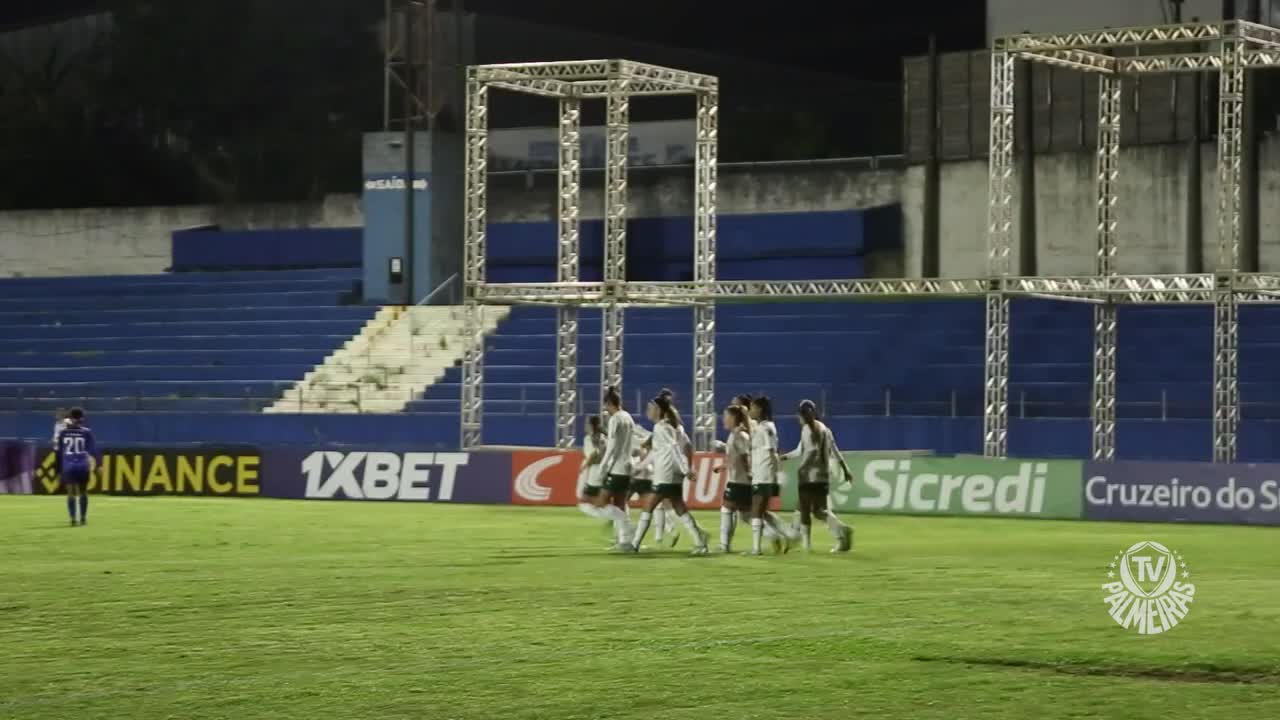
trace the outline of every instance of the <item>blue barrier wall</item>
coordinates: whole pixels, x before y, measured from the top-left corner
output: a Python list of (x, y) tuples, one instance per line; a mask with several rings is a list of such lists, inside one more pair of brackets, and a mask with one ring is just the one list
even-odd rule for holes
[[(718, 217), (717, 240), (718, 274), (725, 279), (818, 279), (860, 277), (864, 274), (863, 256), (869, 251), (901, 246), (901, 207), (894, 205), (869, 210), (738, 215), (722, 215)], [(692, 273), (693, 217), (635, 218), (628, 222), (628, 277), (635, 280), (689, 280)], [(487, 236), (488, 277), (491, 282), (546, 282), (555, 280), (556, 226), (551, 222), (491, 224)], [(582, 222), (580, 233), (582, 277), (587, 281), (600, 279), (603, 247), (603, 222), (597, 220)]]
[(239, 231), (223, 231), (214, 227), (176, 231), (172, 233), (172, 270), (177, 271), (206, 271), (314, 268), (353, 268), (362, 265), (362, 230), (357, 228)]
[[(428, 449), (450, 449), (458, 447), (457, 414), (339, 415), (192, 414), (144, 413), (93, 413), (88, 421), (105, 445), (225, 443), (255, 443), (269, 445), (313, 445), (317, 443), (358, 446), (401, 444)], [(843, 450), (931, 449), (940, 453), (981, 453), (982, 418), (876, 417), (838, 417), (828, 419)], [(1117, 460), (1205, 461), (1211, 458), (1211, 420), (1127, 421), (1118, 422)], [(1088, 420), (1010, 419), (1010, 455), (1024, 457), (1088, 457), (1090, 434)], [(485, 443), (549, 447), (553, 441), (553, 417), (491, 414), (485, 417)], [(1275, 438), (1280, 436), (1280, 422), (1245, 420), (1240, 427), (1239, 454), (1240, 462), (1263, 462), (1280, 460)], [(48, 440), (53, 421), (48, 413), (0, 413), (0, 439)], [(778, 421), (781, 445), (787, 450), (798, 442), (798, 426), (788, 415)]]

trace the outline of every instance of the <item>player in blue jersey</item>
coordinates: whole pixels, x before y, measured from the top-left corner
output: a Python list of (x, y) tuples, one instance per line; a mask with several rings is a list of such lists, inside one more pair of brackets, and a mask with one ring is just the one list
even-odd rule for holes
[[(55, 456), (56, 468), (67, 493), (67, 506), (72, 526), (86, 524), (88, 502), (87, 487), (93, 469), (100, 459), (92, 432), (83, 423), (84, 412), (79, 407), (69, 410), (64, 426), (58, 430), (55, 436)], [(77, 506), (80, 515), (77, 520)]]

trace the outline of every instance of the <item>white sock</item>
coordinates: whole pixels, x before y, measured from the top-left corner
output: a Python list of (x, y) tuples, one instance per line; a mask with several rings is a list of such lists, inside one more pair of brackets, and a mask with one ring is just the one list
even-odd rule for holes
[(811, 550), (811, 525), (800, 525), (800, 532), (804, 550)]
[(764, 528), (764, 522), (762, 518), (754, 518), (751, 520), (752, 534), (752, 552), (757, 553), (761, 552), (761, 544)]
[(577, 508), (584, 514), (590, 517), (594, 518), (613, 519), (603, 512), (603, 508), (598, 507), (588, 502), (581, 502), (577, 504)]
[(667, 526), (666, 510), (662, 504), (659, 504), (654, 510), (652, 514), (656, 541), (661, 541)]
[(785, 538), (789, 539), (792, 534), (787, 526), (782, 519), (772, 512), (766, 511), (764, 515), (766, 535), (772, 538)]
[(641, 543), (649, 528), (653, 516), (648, 512), (641, 512), (638, 523), (635, 530), (632, 543), (636, 548), (640, 547)]
[(847, 526), (832, 512), (828, 510), (824, 513), (827, 526), (833, 537), (838, 541), (842, 538), (844, 530)]
[(705, 547), (705, 539), (692, 513), (687, 512), (679, 517), (680, 520), (689, 531), (692, 537), (697, 541), (701, 541), (698, 547)]
[(720, 543), (726, 550), (730, 547), (736, 524), (736, 512), (722, 506), (721, 511), (720, 538)]
[(611, 504), (603, 507), (605, 516), (613, 520), (616, 538), (619, 544), (624, 544), (630, 541), (630, 522), (626, 513), (620, 508)]

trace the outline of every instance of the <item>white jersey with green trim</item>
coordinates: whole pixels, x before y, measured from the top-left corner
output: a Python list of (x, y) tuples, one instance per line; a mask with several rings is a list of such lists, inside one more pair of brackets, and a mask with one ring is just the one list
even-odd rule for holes
[(821, 421), (814, 421), (815, 431), (807, 424), (801, 423), (801, 438), (796, 448), (784, 455), (784, 459), (800, 458), (801, 462), (797, 470), (798, 481), (804, 483), (829, 483), (833, 464), (838, 464), (839, 456), (831, 430)]
[(584, 461), (579, 476), (579, 486), (601, 487), (603, 483), (602, 473), (603, 469), (602, 463), (605, 446), (604, 435), (588, 433), (583, 439), (583, 451)]
[(607, 431), (602, 463), (602, 472), (604, 476), (612, 475), (630, 477), (632, 473), (632, 446), (634, 432), (636, 425), (631, 415), (624, 410), (620, 409), (609, 417), (607, 424)]
[(751, 439), (747, 430), (741, 428), (731, 432), (727, 440), (724, 444), (724, 450), (726, 455), (725, 464), (727, 471), (727, 482), (731, 484), (751, 484)]
[(655, 485), (683, 483), (690, 470), (685, 452), (688, 442), (682, 428), (670, 424), (665, 419), (655, 424), (652, 439), (651, 455), (652, 459), (652, 480)]
[(645, 447), (646, 443), (652, 436), (652, 432), (640, 425), (635, 423), (632, 434), (632, 449), (633, 459), (631, 480), (650, 480), (652, 475), (651, 450)]
[(751, 481), (753, 485), (773, 484), (778, 482), (777, 476), (779, 471), (778, 462), (778, 441), (776, 427), (772, 421), (765, 420), (758, 422), (752, 432), (751, 441)]

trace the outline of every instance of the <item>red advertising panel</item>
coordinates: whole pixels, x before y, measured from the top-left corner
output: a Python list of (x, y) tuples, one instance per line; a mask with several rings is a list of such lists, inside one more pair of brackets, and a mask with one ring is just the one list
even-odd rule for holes
[(578, 496), (578, 476), (582, 461), (582, 452), (575, 451), (520, 451), (512, 453), (512, 476), (511, 503), (519, 505), (553, 505), (566, 506), (575, 504)]
[[(578, 478), (582, 460), (581, 451), (521, 451), (512, 453), (512, 476), (511, 503), (521, 505), (544, 505), (567, 506), (575, 504), (580, 493)], [(724, 456), (716, 453), (695, 453), (691, 477), (684, 483), (684, 497), (687, 505), (694, 510), (715, 510), (721, 506), (726, 478), (722, 469)], [(776, 498), (770, 505), (776, 511), (780, 502)]]

